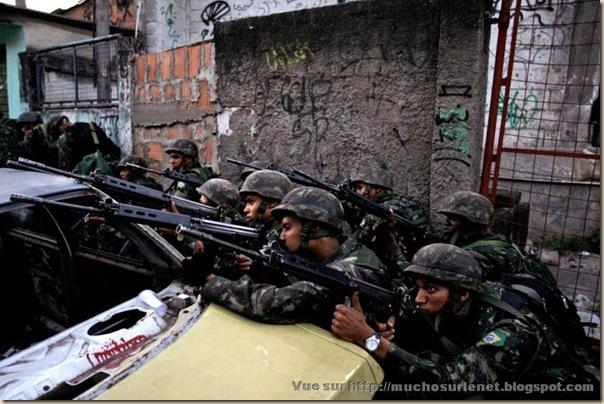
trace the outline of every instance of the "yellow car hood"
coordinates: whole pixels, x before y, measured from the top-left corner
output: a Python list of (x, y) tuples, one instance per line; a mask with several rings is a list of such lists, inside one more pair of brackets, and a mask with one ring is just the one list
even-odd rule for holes
[(315, 399), (370, 399), (376, 391), (371, 388), (383, 380), (383, 371), (371, 356), (362, 349), (352, 344), (337, 339), (329, 332), (310, 324), (284, 325), (270, 325), (251, 321), (212, 303), (193, 327), (151, 361), (101, 395), (100, 400), (208, 400), (231, 399), (235, 400), (278, 399), (282, 400)]

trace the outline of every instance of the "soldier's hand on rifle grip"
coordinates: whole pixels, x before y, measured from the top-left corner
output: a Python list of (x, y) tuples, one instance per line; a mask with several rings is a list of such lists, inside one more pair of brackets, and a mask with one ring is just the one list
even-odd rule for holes
[(367, 323), (359, 299), (358, 291), (352, 295), (351, 302), (352, 306), (348, 307), (343, 304), (338, 304), (332, 318), (331, 329), (334, 334), (339, 338), (348, 341), (353, 342), (361, 346), (363, 346), (366, 339), (375, 332)]
[(250, 271), (252, 266), (253, 262), (250, 258), (245, 255), (241, 254), (235, 254), (235, 264), (239, 270), (244, 271)]
[(202, 241), (196, 240), (194, 246), (194, 251), (196, 254), (200, 254), (204, 252), (205, 248), (204, 244)]
[(172, 201), (170, 207), (170, 211), (174, 213), (180, 213), (174, 201)]
[(381, 334), (381, 336), (389, 341), (393, 341), (395, 336), (395, 316), (390, 316), (387, 321), (386, 323), (377, 323), (378, 330)]

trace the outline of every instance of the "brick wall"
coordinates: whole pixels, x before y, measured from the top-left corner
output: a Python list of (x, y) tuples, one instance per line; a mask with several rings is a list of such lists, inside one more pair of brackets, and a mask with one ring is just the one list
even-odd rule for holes
[(201, 164), (213, 166), (217, 170), (215, 143), (216, 129), (216, 102), (214, 79), (213, 43), (199, 43), (156, 53), (145, 54), (135, 57), (133, 123), (133, 153), (146, 159), (153, 168), (166, 167), (168, 163), (164, 151), (165, 144), (171, 139), (180, 138), (192, 139), (199, 147)]

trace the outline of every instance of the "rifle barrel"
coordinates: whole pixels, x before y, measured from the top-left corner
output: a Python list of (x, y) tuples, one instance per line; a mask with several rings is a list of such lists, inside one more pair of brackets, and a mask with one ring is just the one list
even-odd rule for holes
[(52, 200), (40, 197), (12, 194), (10, 197), (11, 201), (38, 204), (54, 206), (66, 208), (76, 209), (82, 211), (93, 213), (103, 213), (102, 209), (85, 206)]

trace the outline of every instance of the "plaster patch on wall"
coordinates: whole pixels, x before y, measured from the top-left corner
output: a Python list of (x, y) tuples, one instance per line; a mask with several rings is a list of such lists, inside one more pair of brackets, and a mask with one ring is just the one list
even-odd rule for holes
[(230, 126), (230, 118), (233, 113), (239, 109), (239, 107), (233, 107), (229, 108), (225, 108), (221, 113), (217, 115), (217, 125), (218, 133), (221, 137), (223, 135), (230, 136), (233, 132)]

